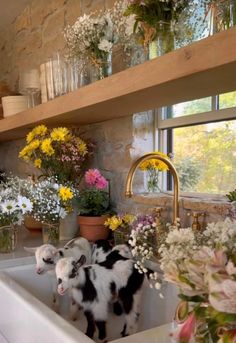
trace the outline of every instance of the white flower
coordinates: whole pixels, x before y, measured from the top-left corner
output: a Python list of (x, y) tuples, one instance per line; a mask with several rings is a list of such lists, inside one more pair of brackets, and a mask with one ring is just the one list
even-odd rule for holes
[(31, 212), (33, 207), (32, 202), (27, 198), (23, 196), (18, 196), (18, 205), (24, 215), (25, 214), (28, 212)]
[(0, 204), (2, 212), (5, 213), (11, 214), (15, 212), (15, 210), (16, 212), (18, 208), (17, 206), (17, 202), (13, 200), (7, 200), (5, 201)]

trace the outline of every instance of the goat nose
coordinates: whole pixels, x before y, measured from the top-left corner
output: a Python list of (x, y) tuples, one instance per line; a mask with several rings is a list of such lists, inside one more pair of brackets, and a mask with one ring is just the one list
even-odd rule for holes
[(40, 268), (39, 268), (36, 270), (37, 274), (41, 274), (41, 272), (42, 272)]

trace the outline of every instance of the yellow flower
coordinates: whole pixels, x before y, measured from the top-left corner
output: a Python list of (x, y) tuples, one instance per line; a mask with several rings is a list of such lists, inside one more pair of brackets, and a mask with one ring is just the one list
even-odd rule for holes
[(68, 133), (69, 135), (69, 130), (67, 128), (63, 127), (58, 127), (60, 128), (54, 128), (52, 131), (50, 137), (51, 135), (52, 140), (57, 141), (65, 141), (67, 137)]
[(40, 125), (36, 127), (31, 131), (29, 132), (26, 138), (27, 143), (30, 143), (35, 137), (36, 136), (41, 136), (45, 135), (47, 131), (47, 127), (44, 125)]
[(106, 226), (113, 231), (114, 231), (119, 228), (122, 224), (122, 219), (121, 219), (117, 216), (113, 216), (109, 218), (108, 218), (104, 224)]
[[(165, 163), (160, 160), (156, 159), (152, 159), (142, 162), (139, 168), (143, 171), (149, 170), (150, 169), (154, 169), (158, 170), (163, 171), (169, 170), (169, 168)], [(161, 156), (168, 159), (170, 158), (165, 154), (161, 152), (157, 151), (156, 153), (157, 153)]]
[(124, 223), (128, 224), (132, 224), (136, 218), (137, 217), (131, 214), (127, 214), (123, 216), (123, 219)]
[(86, 155), (88, 152), (86, 143), (81, 139), (79, 138), (77, 138), (77, 146), (79, 151), (82, 156)]
[(47, 138), (43, 140), (41, 144), (41, 148), (42, 152), (49, 156), (53, 155), (55, 151), (53, 148), (51, 144), (52, 144), (52, 142), (51, 138)]
[(40, 146), (40, 141), (37, 139), (32, 141), (30, 142), (32, 143), (28, 144), (29, 151), (30, 150), (32, 151), (36, 149)]
[(41, 136), (45, 135), (48, 129), (47, 128), (45, 125), (40, 125), (36, 127), (32, 130), (32, 131), (34, 135), (38, 135)]
[(40, 169), (41, 168), (42, 160), (38, 158), (39, 159), (35, 159), (34, 164), (35, 167)]
[(59, 190), (59, 195), (62, 200), (65, 201), (71, 200), (73, 197), (73, 193), (70, 188), (66, 187), (61, 187)]
[(32, 131), (28, 133), (26, 138), (26, 142), (29, 143), (33, 140), (35, 136), (33, 132)]
[(32, 154), (32, 150), (28, 147), (30, 146), (25, 146), (19, 153), (19, 157), (24, 159), (25, 161), (29, 161)]

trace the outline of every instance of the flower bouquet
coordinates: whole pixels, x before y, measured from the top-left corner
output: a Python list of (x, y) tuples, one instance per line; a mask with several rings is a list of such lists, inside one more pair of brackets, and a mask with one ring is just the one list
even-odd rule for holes
[(123, 16), (123, 14), (125, 7), (125, 1), (116, 1), (112, 9), (108, 9), (104, 12), (100, 12), (88, 14), (85, 14), (77, 19), (75, 23), (71, 26), (67, 26), (64, 32), (66, 42), (69, 53), (69, 58), (78, 57), (83, 60), (85, 64), (89, 64), (95, 67), (97, 79), (101, 79), (110, 75), (112, 66), (111, 60), (111, 56), (114, 45), (119, 43), (126, 44), (129, 42), (129, 38), (132, 33), (129, 29), (130, 25), (128, 25), (129, 20)]
[[(155, 192), (160, 191), (159, 184), (159, 172), (161, 172), (169, 170), (168, 166), (163, 162), (159, 160), (155, 159), (153, 159), (142, 162), (139, 168), (143, 171), (147, 171), (147, 178), (148, 176), (147, 184), (148, 192)], [(163, 157), (167, 158), (169, 157), (165, 154), (160, 152), (156, 152)]]
[(48, 243), (57, 244), (59, 239), (59, 228), (60, 220), (65, 218), (67, 214), (72, 211), (72, 201), (78, 194), (78, 190), (75, 188), (66, 186), (58, 183), (52, 178), (49, 178), (43, 181), (39, 181), (32, 183), (31, 188), (28, 189), (29, 198), (30, 198), (33, 204), (32, 215), (36, 220), (42, 222), (43, 234), (43, 239), (44, 243)]
[(17, 225), (20, 225), (23, 221), (25, 215), (31, 212), (32, 208), (32, 204), (30, 200), (26, 197), (21, 195), (18, 187), (20, 183), (20, 179), (16, 177), (6, 177), (5, 181), (0, 184), (0, 252), (7, 253), (12, 251), (15, 249), (17, 241)]
[(80, 193), (78, 209), (79, 213), (78, 221), (80, 226), (80, 235), (81, 235), (91, 241), (99, 239), (106, 239), (109, 233), (109, 229), (103, 225), (108, 217), (110, 210), (110, 204), (109, 193), (107, 190), (108, 185), (108, 181), (103, 177), (98, 169), (89, 169), (85, 174), (85, 187)]
[(139, 271), (141, 273), (148, 273), (150, 282), (150, 287), (153, 288), (153, 286), (157, 289), (161, 289), (161, 274), (159, 270), (154, 271), (150, 272), (149, 268), (155, 270), (157, 265), (157, 252), (159, 241), (162, 241), (167, 233), (166, 234), (166, 230), (161, 230), (163, 229), (162, 225), (159, 225), (156, 215), (138, 215), (135, 221), (132, 225), (133, 227), (128, 242), (131, 247), (131, 251), (133, 256), (136, 261), (135, 266)]
[(113, 231), (115, 245), (127, 243), (129, 239), (130, 234), (132, 225), (136, 219), (136, 216), (135, 216), (131, 214), (126, 214), (124, 215), (114, 215), (110, 217), (106, 220), (104, 225)]
[(236, 277), (236, 252), (235, 248), (236, 228), (236, 220), (225, 219), (225, 221), (209, 224), (205, 230), (201, 233), (193, 232), (191, 228), (183, 229), (176, 228), (169, 232), (165, 242), (160, 249), (161, 259), (161, 266), (166, 280), (178, 286), (180, 291), (179, 297), (181, 301), (176, 311), (176, 320), (180, 327), (172, 334), (177, 342), (192, 342), (194, 337), (196, 342), (208, 343), (209, 342), (235, 342), (236, 338), (236, 308), (235, 304), (236, 286), (235, 275)]
[(130, 0), (124, 15), (134, 15), (135, 17), (134, 31), (137, 35), (140, 43), (143, 45), (145, 50), (147, 51), (149, 45), (157, 40), (157, 45), (151, 45), (150, 57), (152, 58), (170, 51), (174, 49), (174, 34), (178, 23), (181, 19), (184, 11), (192, 5), (193, 1), (185, 0), (175, 1), (177, 0)]
[(89, 150), (91, 145), (87, 144), (78, 136), (65, 127), (61, 127), (49, 129), (44, 125), (39, 125), (32, 130), (27, 136), (26, 139), (27, 144), (20, 152), (18, 156), (27, 162), (32, 162), (36, 168), (40, 169), (43, 175), (47, 177), (56, 177), (58, 181), (62, 183), (69, 182), (78, 183), (82, 170), (83, 165), (86, 159), (89, 155)]

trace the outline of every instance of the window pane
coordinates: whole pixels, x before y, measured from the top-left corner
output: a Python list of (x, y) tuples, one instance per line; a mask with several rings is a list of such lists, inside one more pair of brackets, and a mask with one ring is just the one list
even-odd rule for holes
[(177, 104), (169, 107), (167, 109), (167, 118), (175, 118), (188, 115), (205, 112), (211, 111), (211, 106), (212, 102), (211, 97), (206, 97), (208, 98), (198, 99), (182, 103)]
[(232, 92), (226, 93), (225, 94), (221, 94), (219, 97), (219, 108), (222, 109), (226, 108), (235, 107), (236, 105), (236, 91)]
[(224, 194), (236, 188), (236, 120), (217, 123), (213, 123), (173, 129), (173, 140), (174, 162), (180, 177), (180, 187), (182, 191), (192, 192), (211, 193)]

